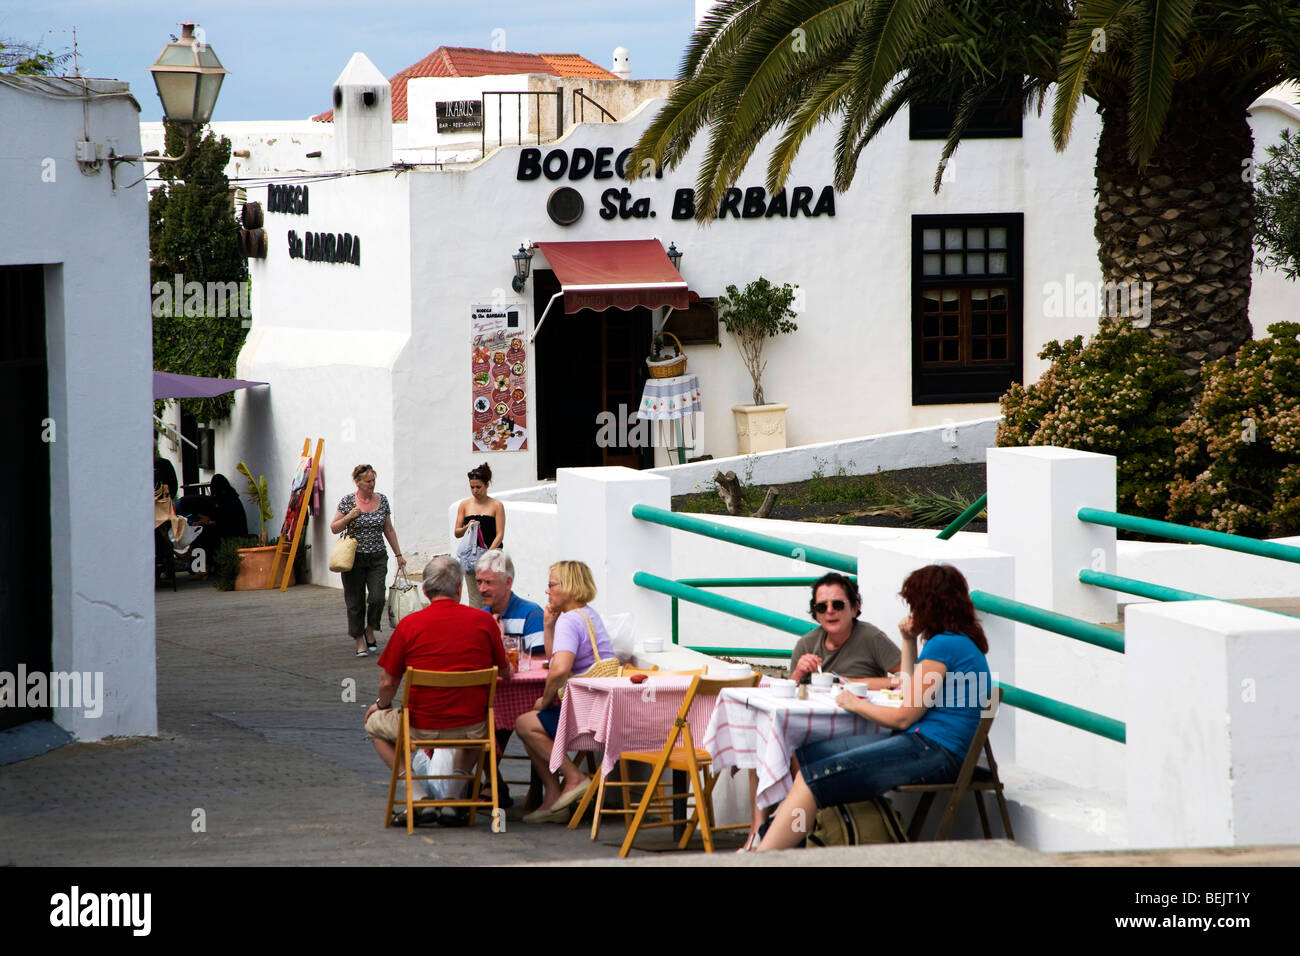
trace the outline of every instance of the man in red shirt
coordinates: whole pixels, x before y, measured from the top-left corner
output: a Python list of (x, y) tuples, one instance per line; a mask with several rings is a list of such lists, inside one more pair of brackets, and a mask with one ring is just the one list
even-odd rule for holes
[[(497, 666), (500, 677), (509, 677), (513, 672), (505, 653), (499, 626), (487, 612), (460, 604), (463, 573), (458, 560), (445, 554), (430, 559), (423, 572), (423, 588), (431, 603), (429, 607), (409, 614), (398, 624), (377, 663), (383, 669), (377, 700), (366, 710), (365, 729), (379, 755), (391, 770), (395, 757), (395, 743), (402, 716), (393, 703), (407, 668), (434, 671), (473, 671)], [(413, 737), (432, 739), (487, 737), (487, 687), (441, 688), (414, 687), (410, 694), (411, 725)], [(457, 751), (455, 765), (458, 770), (470, 770), (473, 765), (473, 751)]]

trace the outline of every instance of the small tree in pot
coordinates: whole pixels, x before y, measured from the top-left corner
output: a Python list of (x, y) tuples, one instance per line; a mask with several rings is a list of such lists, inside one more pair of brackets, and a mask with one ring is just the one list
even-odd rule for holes
[(762, 377), (766, 364), (762, 354), (769, 338), (798, 329), (793, 320), (796, 314), (792, 308), (796, 288), (786, 283), (779, 287), (760, 277), (747, 285), (742, 291), (731, 284), (718, 300), (719, 321), (737, 341), (744, 362), (753, 382), (753, 405), (732, 406), (736, 426), (738, 454), (747, 454), (786, 447), (786, 404), (767, 404), (762, 384)]
[(728, 332), (736, 338), (744, 362), (753, 382), (753, 405), (766, 405), (761, 379), (766, 365), (763, 354), (767, 340), (780, 334), (796, 331), (798, 326), (792, 321), (796, 314), (792, 308), (796, 287), (786, 284), (778, 287), (761, 277), (747, 284), (743, 291), (732, 285), (727, 286), (726, 294), (718, 298), (719, 321)]

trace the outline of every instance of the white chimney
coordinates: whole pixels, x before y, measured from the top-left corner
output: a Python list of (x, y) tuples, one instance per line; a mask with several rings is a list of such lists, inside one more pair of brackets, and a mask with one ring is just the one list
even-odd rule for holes
[(337, 167), (344, 169), (369, 169), (389, 167), (393, 161), (393, 147), (391, 87), (387, 80), (363, 53), (357, 52), (351, 58), (333, 87), (334, 124), (335, 128), (334, 144)]
[(614, 49), (612, 56), (612, 63), (611, 72), (623, 80), (627, 80), (631, 79), (630, 58), (629, 52), (624, 46), (619, 46)]

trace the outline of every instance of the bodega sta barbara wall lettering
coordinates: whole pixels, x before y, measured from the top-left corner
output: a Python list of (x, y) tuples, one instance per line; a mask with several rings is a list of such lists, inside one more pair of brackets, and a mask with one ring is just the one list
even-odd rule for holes
[[(626, 175), (630, 147), (616, 153), (615, 148), (606, 146), (592, 150), (583, 147), (542, 150), (533, 146), (521, 149), (516, 174), (517, 181), (524, 182), (544, 180), (577, 182), (589, 178), (594, 181), (620, 179)], [(836, 216), (835, 195), (832, 185), (817, 187), (800, 185), (770, 193), (763, 186), (731, 187), (724, 193), (715, 218), (759, 219)], [(599, 215), (605, 220), (656, 218), (658, 213), (649, 196), (638, 196), (627, 186), (611, 185), (601, 193)], [(693, 219), (696, 213), (695, 190), (689, 186), (674, 190), (670, 214), (673, 220)], [(662, 167), (644, 170), (644, 177), (663, 178)]]

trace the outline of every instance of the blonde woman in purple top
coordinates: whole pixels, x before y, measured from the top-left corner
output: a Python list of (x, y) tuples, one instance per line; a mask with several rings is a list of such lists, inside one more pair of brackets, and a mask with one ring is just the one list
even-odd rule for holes
[(550, 659), (549, 674), (542, 696), (536, 701), (533, 711), (521, 715), (516, 722), (516, 730), (543, 782), (544, 798), (538, 809), (524, 817), (525, 822), (567, 822), (570, 807), (582, 797), (591, 782), (565, 754), (558, 774), (551, 772), (550, 764), (560, 711), (559, 693), (570, 676), (583, 674), (595, 661), (592, 645), (593, 637), (601, 659), (615, 656), (612, 642), (598, 613), (589, 604), (597, 593), (589, 567), (580, 561), (561, 561), (550, 566), (547, 591), (548, 602), (544, 609), (544, 636), (546, 652)]

